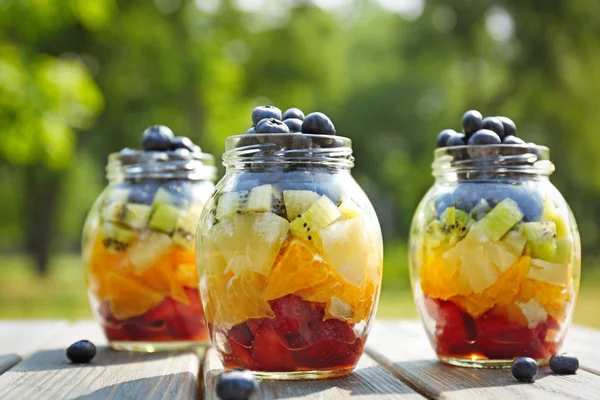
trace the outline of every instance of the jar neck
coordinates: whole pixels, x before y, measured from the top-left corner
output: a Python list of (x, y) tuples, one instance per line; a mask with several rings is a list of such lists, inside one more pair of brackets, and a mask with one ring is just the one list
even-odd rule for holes
[(152, 152), (132, 151), (128, 154), (114, 153), (109, 155), (106, 170), (106, 178), (111, 182), (146, 180), (170, 180), (215, 181), (217, 170), (214, 164), (214, 157), (206, 153), (190, 153), (184, 154), (176, 152)]
[(299, 134), (246, 134), (229, 137), (226, 142), (226, 151), (223, 156), (223, 165), (230, 171), (235, 170), (262, 169), (266, 170), (290, 167), (297, 169), (324, 169), (332, 171), (343, 170), (349, 171), (354, 165), (354, 159), (350, 139), (338, 136)]
[(434, 154), (434, 161), (432, 165), (432, 173), (438, 183), (462, 181), (487, 181), (510, 180), (518, 181), (536, 179), (548, 179), (555, 169), (554, 165), (549, 158), (549, 149), (543, 146), (527, 145), (494, 145), (490, 146), (460, 146), (437, 149)]

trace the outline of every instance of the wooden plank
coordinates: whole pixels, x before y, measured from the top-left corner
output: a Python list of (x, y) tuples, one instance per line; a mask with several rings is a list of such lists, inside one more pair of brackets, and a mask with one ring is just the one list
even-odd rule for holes
[(523, 384), (516, 381), (508, 369), (477, 369), (453, 367), (438, 362), (423, 329), (418, 321), (406, 321), (384, 322), (379, 321), (375, 325), (367, 343), (367, 353), (394, 375), (426, 397), (438, 399), (529, 399), (533, 398), (548, 399), (583, 399), (600, 398), (600, 376), (581, 370), (575, 375), (565, 376), (553, 375), (547, 367), (541, 369), (535, 384)]
[(579, 326), (572, 326), (569, 330), (564, 346), (564, 351), (570, 352), (578, 357), (582, 368), (590, 372), (600, 375), (600, 331), (590, 328)]
[[(357, 368), (351, 375), (345, 377), (321, 380), (299, 381), (261, 381), (260, 390), (254, 398), (259, 399), (287, 399), (291, 400), (298, 399), (372, 399), (423, 399), (423, 397), (387, 372), (368, 356), (364, 355), (361, 359)], [(211, 348), (205, 358), (203, 367), (204, 383), (204, 400), (217, 400), (215, 385), (218, 375), (224, 370), (215, 352)]]
[(11, 320), (2, 320), (0, 323), (0, 375), (39, 348), (40, 345), (54, 334), (68, 325), (67, 321), (61, 320), (31, 320), (27, 321)]
[[(42, 346), (43, 350), (37, 352), (0, 376), (0, 399), (70, 399), (74, 398), (93, 399), (119, 399), (123, 398), (158, 399), (185, 399), (196, 398), (199, 367), (200, 362), (198, 355), (192, 352), (180, 353), (161, 353), (147, 354), (119, 352), (108, 349), (100, 328), (95, 322), (78, 322), (55, 335)], [(98, 345), (98, 353), (92, 363), (85, 365), (73, 365), (66, 359), (65, 348), (73, 342), (82, 339), (89, 339)]]

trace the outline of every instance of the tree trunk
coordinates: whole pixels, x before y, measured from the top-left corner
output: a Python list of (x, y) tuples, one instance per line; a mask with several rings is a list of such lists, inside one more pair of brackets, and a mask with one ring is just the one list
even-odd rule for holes
[(62, 173), (49, 170), (42, 166), (31, 166), (26, 168), (25, 177), (27, 195), (25, 197), (25, 206), (27, 218), (26, 223), (26, 236), (28, 253), (34, 260), (37, 271), (42, 277), (47, 275), (52, 242), (55, 232), (55, 227), (57, 208), (57, 203), (60, 191), (62, 177)]

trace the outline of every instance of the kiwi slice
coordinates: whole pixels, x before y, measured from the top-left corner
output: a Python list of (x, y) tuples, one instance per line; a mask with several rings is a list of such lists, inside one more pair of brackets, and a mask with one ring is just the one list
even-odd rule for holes
[(442, 231), (446, 233), (449, 236), (453, 236), (462, 237), (466, 235), (471, 224), (472, 224), (472, 220), (470, 216), (467, 212), (461, 210), (454, 207), (448, 207), (442, 214), (440, 217), (440, 221), (442, 222)]
[(106, 222), (99, 228), (99, 233), (102, 237), (102, 241), (106, 249), (110, 252), (117, 252), (126, 250), (128, 247), (137, 237), (136, 232), (127, 227), (116, 224)]
[(543, 202), (544, 205), (541, 219), (544, 221), (549, 221), (554, 222), (556, 226), (556, 230), (557, 238), (561, 239), (568, 237), (568, 223), (565, 217), (561, 213), (558, 209), (554, 201), (546, 197)]
[(232, 215), (241, 214), (248, 199), (250, 192), (248, 191), (241, 191), (239, 192), (231, 192), (223, 193), (219, 198), (216, 211), (216, 219), (219, 220), (232, 216)]
[(153, 206), (157, 206), (161, 204), (174, 204), (175, 202), (175, 197), (167, 190), (163, 188), (159, 188), (154, 197), (153, 202)]
[(554, 222), (527, 222), (521, 224), (520, 228), (527, 240), (528, 250), (532, 257), (549, 261), (555, 258), (557, 249), (556, 242), (556, 226)]
[(122, 224), (137, 229), (141, 229), (145, 227), (148, 221), (152, 208), (147, 205), (124, 202), (125, 201), (116, 201), (108, 204), (104, 209), (102, 215), (104, 220)]
[(556, 263), (563, 263), (567, 264), (571, 262), (572, 256), (572, 245), (570, 240), (566, 238), (561, 239), (556, 239), (556, 252), (554, 257), (552, 261)]
[(192, 213), (183, 212), (179, 215), (172, 237), (173, 242), (180, 247), (186, 250), (191, 250), (193, 245), (194, 241), (195, 234), (199, 218), (198, 216)]
[(171, 205), (161, 204), (156, 206), (153, 212), (148, 225), (151, 229), (159, 232), (163, 232), (169, 234), (173, 232), (177, 223), (179, 215), (181, 211), (180, 209)]
[(320, 195), (313, 191), (307, 190), (283, 190), (283, 197), (287, 214), (287, 220), (292, 221), (305, 212), (320, 199)]
[(440, 246), (448, 237), (444, 231), (443, 226), (444, 225), (441, 221), (436, 219), (430, 223), (425, 231), (424, 238), (425, 245), (429, 248), (435, 248)]
[(493, 241), (498, 241), (514, 226), (524, 217), (524, 215), (519, 208), (517, 203), (513, 200), (508, 198), (499, 203), (480, 220), (475, 224), (473, 228), (483, 242), (485, 239), (480, 236), (483, 235)]
[(296, 236), (308, 242), (313, 244), (316, 248), (320, 248), (320, 239), (318, 232), (332, 223), (339, 218), (341, 214), (337, 206), (325, 195), (324, 195), (306, 211), (290, 223), (290, 231)]

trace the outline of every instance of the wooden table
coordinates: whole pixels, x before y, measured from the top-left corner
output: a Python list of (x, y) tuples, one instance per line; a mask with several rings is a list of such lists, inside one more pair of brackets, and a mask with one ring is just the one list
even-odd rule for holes
[[(0, 321), (0, 399), (171, 399), (215, 398), (214, 382), (222, 367), (213, 350), (201, 355), (193, 352), (181, 353), (132, 354), (113, 351), (104, 346), (105, 340), (98, 326), (92, 321), (69, 322), (52, 320), (41, 321)], [(572, 328), (565, 349), (579, 355), (582, 368), (576, 375), (566, 376), (552, 375), (548, 368), (542, 368), (534, 385), (518, 383), (507, 370), (480, 370), (452, 367), (438, 363), (418, 321), (390, 321), (376, 322), (367, 344), (366, 351), (355, 373), (343, 378), (298, 382), (261, 382), (261, 391), (255, 398), (318, 399), (415, 399), (432, 398), (455, 399), (600, 399), (600, 331), (579, 327)], [(86, 338), (99, 345), (97, 357), (88, 365), (71, 365), (65, 357), (65, 348), (73, 342)]]

